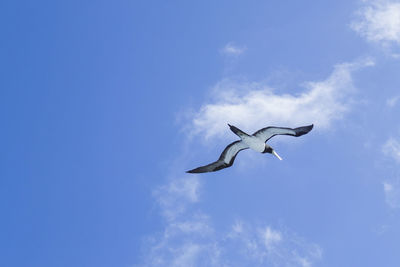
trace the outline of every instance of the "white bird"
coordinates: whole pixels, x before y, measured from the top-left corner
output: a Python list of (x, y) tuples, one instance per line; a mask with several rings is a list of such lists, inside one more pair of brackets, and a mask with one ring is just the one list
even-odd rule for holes
[(258, 152), (263, 153), (269, 153), (275, 155), (279, 160), (283, 160), (282, 159), (273, 148), (266, 144), (269, 139), (276, 135), (289, 135), (297, 137), (306, 134), (312, 130), (313, 124), (311, 125), (295, 128), (276, 127), (272, 126), (260, 129), (251, 135), (249, 135), (236, 127), (229, 124), (228, 125), (235, 134), (241, 138), (241, 140), (236, 141), (228, 145), (224, 150), (217, 161), (214, 162), (207, 165), (203, 166), (187, 171), (187, 173), (197, 173), (212, 172), (216, 171), (232, 166), (236, 156), (242, 150), (250, 148)]

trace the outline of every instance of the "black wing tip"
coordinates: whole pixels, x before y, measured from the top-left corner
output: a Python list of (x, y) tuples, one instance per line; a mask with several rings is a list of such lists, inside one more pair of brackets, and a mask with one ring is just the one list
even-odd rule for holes
[(231, 131), (240, 137), (244, 135), (248, 135), (247, 134), (243, 132), (243, 131), (232, 125), (228, 124)]
[[(228, 164), (224, 163), (218, 165), (214, 165), (219, 161), (212, 163), (208, 165), (199, 167), (185, 172), (188, 173), (203, 173), (214, 172), (228, 167), (232, 166), (233, 162), (232, 160), (232, 164)], [(215, 166), (212, 166), (213, 165)]]
[(311, 125), (300, 127), (294, 129), (296, 133), (296, 135), (297, 137), (306, 134), (312, 130), (314, 126), (312, 123)]
[(201, 173), (210, 172), (208, 171), (203, 169), (205, 168), (200, 167), (190, 170), (186, 171), (186, 173)]

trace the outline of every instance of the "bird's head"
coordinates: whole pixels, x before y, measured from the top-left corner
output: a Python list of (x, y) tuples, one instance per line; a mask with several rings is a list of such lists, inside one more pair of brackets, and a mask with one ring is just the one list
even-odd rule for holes
[(265, 148), (263, 152), (261, 153), (269, 153), (274, 155), (275, 156), (280, 160), (282, 160), (282, 159), (273, 148), (266, 144), (265, 143)]

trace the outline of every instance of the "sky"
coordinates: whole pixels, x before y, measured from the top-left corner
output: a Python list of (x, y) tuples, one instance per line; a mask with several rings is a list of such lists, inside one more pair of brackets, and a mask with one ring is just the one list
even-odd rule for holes
[[(119, 266), (123, 267), (154, 266), (301, 266), (375, 266), (396, 267), (400, 262), (400, 98), (400, 0), (277, 1), (102, 1), (5, 1), (0, 2), (1, 24), (0, 137), (0, 238), (0, 266)], [(249, 133), (270, 125), (292, 127), (314, 124), (314, 130), (302, 137), (276, 136), (268, 142), (284, 160), (249, 150), (240, 152), (233, 166), (214, 173), (190, 174), (184, 172), (216, 160), (226, 145), (238, 139), (229, 129), (227, 122)]]

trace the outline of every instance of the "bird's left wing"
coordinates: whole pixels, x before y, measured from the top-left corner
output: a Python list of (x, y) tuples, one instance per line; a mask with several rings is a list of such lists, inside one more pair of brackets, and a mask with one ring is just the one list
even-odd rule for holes
[(218, 160), (214, 162), (207, 165), (203, 166), (187, 171), (187, 173), (198, 173), (211, 172), (218, 171), (218, 170), (232, 166), (235, 159), (235, 158), (240, 151), (248, 148), (248, 147), (244, 142), (240, 141), (235, 141), (227, 146), (221, 154)]
[(289, 135), (298, 137), (299, 136), (306, 134), (312, 130), (313, 126), (314, 125), (307, 125), (309, 126), (297, 127), (299, 128), (294, 128), (276, 127), (272, 126), (261, 129), (255, 132), (253, 135), (261, 139), (265, 142), (266, 142), (271, 138), (276, 135)]

